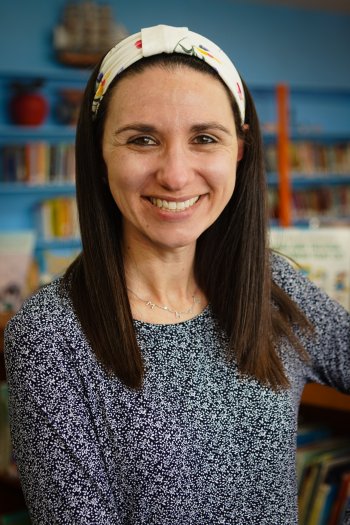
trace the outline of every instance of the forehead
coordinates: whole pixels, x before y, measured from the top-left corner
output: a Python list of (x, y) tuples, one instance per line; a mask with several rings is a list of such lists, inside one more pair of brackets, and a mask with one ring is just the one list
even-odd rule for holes
[(111, 115), (115, 118), (133, 118), (138, 115), (155, 114), (159, 116), (165, 113), (177, 113), (185, 111), (200, 112), (218, 118), (224, 116), (233, 120), (232, 101), (227, 90), (220, 80), (214, 76), (183, 65), (165, 67), (156, 65), (146, 68), (141, 72), (133, 73), (120, 79), (113, 88), (108, 105), (107, 119)]

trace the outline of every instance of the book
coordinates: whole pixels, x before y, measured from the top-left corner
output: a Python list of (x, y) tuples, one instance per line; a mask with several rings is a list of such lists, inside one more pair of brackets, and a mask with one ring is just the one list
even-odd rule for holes
[[(331, 143), (326, 143), (311, 141), (301, 140), (292, 142), (289, 144), (289, 161), (292, 172), (303, 175), (310, 178), (314, 176), (328, 176), (329, 174), (338, 175), (350, 175), (350, 142), (346, 141), (339, 141)], [(276, 172), (278, 169), (277, 148), (276, 144), (269, 143), (265, 147), (265, 164), (268, 172)]]
[(36, 238), (34, 231), (16, 231), (0, 233), (0, 311), (16, 311), (21, 305), (28, 292), (30, 270), (32, 265), (34, 248)]
[[(315, 521), (315, 525), (321, 525), (321, 520), (327, 525), (330, 518), (333, 506), (334, 506), (341, 488), (343, 477), (350, 473), (350, 449), (345, 456), (336, 458), (323, 464), (319, 473), (318, 486), (315, 487), (314, 499), (310, 513), (309, 525), (313, 525), (313, 521), (312, 516), (317, 517), (317, 521)], [(347, 499), (347, 495), (342, 501), (341, 510)]]
[(19, 182), (31, 184), (64, 183), (74, 183), (75, 177), (75, 155), (74, 144), (62, 142), (51, 144), (45, 141), (31, 141), (24, 144), (7, 144), (0, 147), (0, 173), (2, 182)]
[(273, 248), (295, 261), (294, 266), (329, 295), (350, 311), (350, 229), (338, 227), (325, 227), (318, 229), (310, 229), (291, 227), (293, 228), (270, 228), (270, 243)]
[(37, 212), (37, 229), (39, 232), (41, 237), (46, 240), (53, 239), (76, 239), (80, 237), (77, 208), (75, 197), (58, 197), (43, 201), (38, 205)]
[(346, 508), (349, 502), (350, 496), (350, 472), (345, 472), (340, 480), (339, 489), (337, 493), (333, 507), (330, 514), (329, 520), (327, 525), (336, 525), (340, 524)]
[(66, 247), (68, 248), (57, 248), (47, 249), (43, 250), (43, 261), (42, 270), (43, 274), (42, 278), (44, 282), (48, 282), (63, 274), (67, 268), (73, 261), (78, 255), (80, 251), (80, 247), (72, 248)]
[(331, 436), (332, 431), (329, 427), (317, 424), (300, 424), (298, 429), (297, 440), (297, 447), (299, 447), (320, 441)]
[(298, 490), (300, 491), (304, 481), (308, 468), (321, 454), (330, 452), (346, 445), (347, 443), (346, 439), (331, 436), (328, 438), (319, 440), (297, 448), (296, 457), (296, 468), (298, 484)]
[[(299, 512), (301, 525), (310, 525), (314, 520), (317, 524), (316, 518), (322, 511), (324, 512), (325, 499), (335, 497), (336, 492), (339, 487), (342, 474), (350, 469), (350, 444), (344, 440), (327, 447), (319, 445), (313, 447), (315, 452), (312, 456), (309, 456), (304, 466), (302, 479), (299, 488)], [(327, 485), (331, 488), (328, 489), (323, 485)], [(331, 500), (327, 503), (331, 506)]]
[(336, 485), (331, 485), (326, 483), (322, 483), (319, 488), (308, 521), (308, 525), (327, 525), (328, 520), (331, 509), (334, 499), (336, 491)]

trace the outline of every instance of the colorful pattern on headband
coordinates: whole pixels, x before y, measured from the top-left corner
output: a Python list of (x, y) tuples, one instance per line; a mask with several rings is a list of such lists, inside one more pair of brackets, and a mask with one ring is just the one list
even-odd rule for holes
[(101, 101), (113, 79), (135, 62), (144, 57), (165, 53), (180, 53), (195, 56), (203, 60), (216, 71), (231, 91), (237, 103), (240, 112), (242, 125), (245, 118), (245, 101), (242, 81), (235, 67), (227, 55), (215, 44), (206, 38), (183, 27), (175, 27), (163, 25), (142, 29), (140, 33), (132, 35), (123, 40), (109, 51), (102, 62), (96, 82), (96, 89), (92, 107), (93, 116), (96, 116)]

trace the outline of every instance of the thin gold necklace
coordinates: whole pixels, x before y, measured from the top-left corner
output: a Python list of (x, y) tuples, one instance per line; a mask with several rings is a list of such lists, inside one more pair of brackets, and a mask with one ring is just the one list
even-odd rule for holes
[(161, 309), (174, 315), (176, 319), (180, 319), (186, 315), (192, 314), (196, 305), (201, 303), (201, 301), (194, 293), (192, 296), (192, 305), (188, 309), (181, 311), (175, 310), (166, 305), (162, 306), (155, 303), (150, 300), (145, 300), (140, 297), (132, 290), (128, 287), (128, 291), (132, 293), (137, 299), (143, 303), (152, 310), (155, 308)]

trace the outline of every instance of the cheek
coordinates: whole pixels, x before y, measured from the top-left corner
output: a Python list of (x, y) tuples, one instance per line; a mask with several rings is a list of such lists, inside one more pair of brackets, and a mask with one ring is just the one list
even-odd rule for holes
[(139, 179), (137, 175), (137, 165), (131, 161), (126, 155), (124, 159), (123, 156), (116, 156), (108, 159), (108, 162), (106, 162), (107, 172), (107, 176), (110, 188), (117, 192), (125, 192), (134, 190), (137, 186)]
[(214, 162), (207, 166), (211, 173), (211, 178), (212, 184), (216, 186), (219, 190), (220, 187), (223, 191), (227, 191), (234, 188), (236, 177), (236, 166), (237, 168), (236, 160), (234, 156), (229, 156), (225, 158), (219, 158)]
[(215, 189), (215, 193), (217, 201), (218, 211), (221, 212), (225, 207), (228, 203), (233, 195), (236, 182), (236, 161), (235, 157), (230, 159), (217, 165), (217, 171), (215, 175), (213, 175), (212, 182)]

